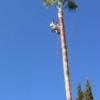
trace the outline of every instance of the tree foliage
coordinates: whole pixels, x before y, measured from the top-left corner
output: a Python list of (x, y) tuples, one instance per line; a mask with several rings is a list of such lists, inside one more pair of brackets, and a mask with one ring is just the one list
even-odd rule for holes
[(77, 96), (76, 100), (82, 100), (82, 99), (84, 95), (83, 91), (81, 89), (81, 85), (79, 83), (77, 90)]
[[(77, 6), (78, 7), (76, 3), (74, 2), (76, 1), (70, 0), (43, 0), (45, 6), (49, 7), (52, 6), (56, 6), (57, 5), (62, 7), (67, 8), (70, 10), (76, 10)], [(58, 2), (59, 2), (59, 3), (58, 4)]]
[(93, 96), (90, 83), (89, 80), (87, 80), (86, 85), (85, 93), (84, 94), (84, 98), (87, 100), (93, 100)]
[(43, 0), (45, 6), (54, 6), (55, 5), (57, 1), (55, 0)]
[(91, 86), (89, 80), (86, 81), (85, 91), (83, 91), (82, 92), (81, 87), (82, 86), (78, 85), (77, 92), (78, 90), (76, 100), (94, 100), (93, 97)]
[(78, 6), (77, 5), (74, 1), (70, 0), (69, 0), (67, 4), (68, 9), (71, 10), (76, 10), (76, 9)]

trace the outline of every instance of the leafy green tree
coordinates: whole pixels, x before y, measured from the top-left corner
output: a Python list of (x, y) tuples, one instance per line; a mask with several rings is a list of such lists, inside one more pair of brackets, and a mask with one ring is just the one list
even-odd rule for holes
[(83, 91), (81, 89), (81, 85), (79, 83), (77, 90), (77, 96), (76, 100), (82, 100), (84, 95)]
[(50, 7), (54, 6), (54, 7), (58, 8), (58, 15), (57, 13), (58, 19), (58, 24), (56, 25), (53, 20), (52, 23), (50, 25), (52, 29), (53, 32), (59, 33), (59, 35), (61, 42), (62, 57), (63, 63), (63, 67), (64, 77), (65, 83), (66, 97), (67, 100), (72, 100), (71, 91), (70, 79), (69, 74), (68, 59), (68, 51), (67, 53), (68, 49), (67, 51), (66, 39), (65, 36), (66, 38), (65, 34), (64, 23), (64, 16), (63, 18), (64, 14), (64, 8), (68, 8), (70, 10), (76, 10), (77, 6), (74, 0), (43, 0), (45, 6)]

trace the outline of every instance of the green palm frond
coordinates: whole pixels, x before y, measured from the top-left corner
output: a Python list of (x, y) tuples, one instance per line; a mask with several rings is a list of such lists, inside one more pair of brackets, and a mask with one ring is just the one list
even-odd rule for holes
[(75, 2), (74, 0), (64, 0), (63, 3), (63, 5), (64, 7), (69, 9), (70, 10), (76, 10), (76, 9), (78, 6)]
[(54, 6), (57, 2), (57, 0), (43, 0), (45, 6), (49, 7), (50, 6)]
[(68, 9), (71, 10), (77, 10), (75, 9), (79, 6), (73, 1), (69, 0), (67, 4)]

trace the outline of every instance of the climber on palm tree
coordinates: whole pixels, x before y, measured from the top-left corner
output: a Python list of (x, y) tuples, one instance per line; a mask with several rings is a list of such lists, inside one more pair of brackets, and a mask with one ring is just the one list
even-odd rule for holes
[(54, 23), (54, 19), (50, 24), (50, 26), (52, 30), (52, 32), (54, 32), (59, 35), (60, 33), (59, 29), (59, 25), (55, 22)]

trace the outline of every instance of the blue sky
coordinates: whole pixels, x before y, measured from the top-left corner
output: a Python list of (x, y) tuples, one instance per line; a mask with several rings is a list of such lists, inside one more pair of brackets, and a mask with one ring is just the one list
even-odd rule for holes
[[(42, 4), (42, 0), (0, 0), (0, 100), (57, 100), (65, 100), (65, 93), (63, 75), (62, 63), (60, 46), (59, 45), (59, 41), (57, 36), (51, 32), (51, 30), (48, 26), (52, 19), (54, 19), (57, 21), (57, 8), (46, 9)], [(71, 82), (72, 90), (73, 100), (75, 100), (76, 94), (76, 90), (78, 83), (81, 83), (83, 90), (84, 88), (86, 79), (89, 79), (91, 83), (93, 93), (95, 100), (99, 100), (100, 80), (99, 81), (100, 65), (100, 27), (100, 12), (99, 14), (100, 5), (99, 7), (100, 1), (98, 0), (83, 0), (81, 1), (77, 0), (78, 6), (79, 4), (79, 9), (75, 12), (70, 13), (68, 10), (65, 10), (65, 17), (64, 15), (65, 22), (65, 26), (68, 49), (69, 57), (69, 62)]]

